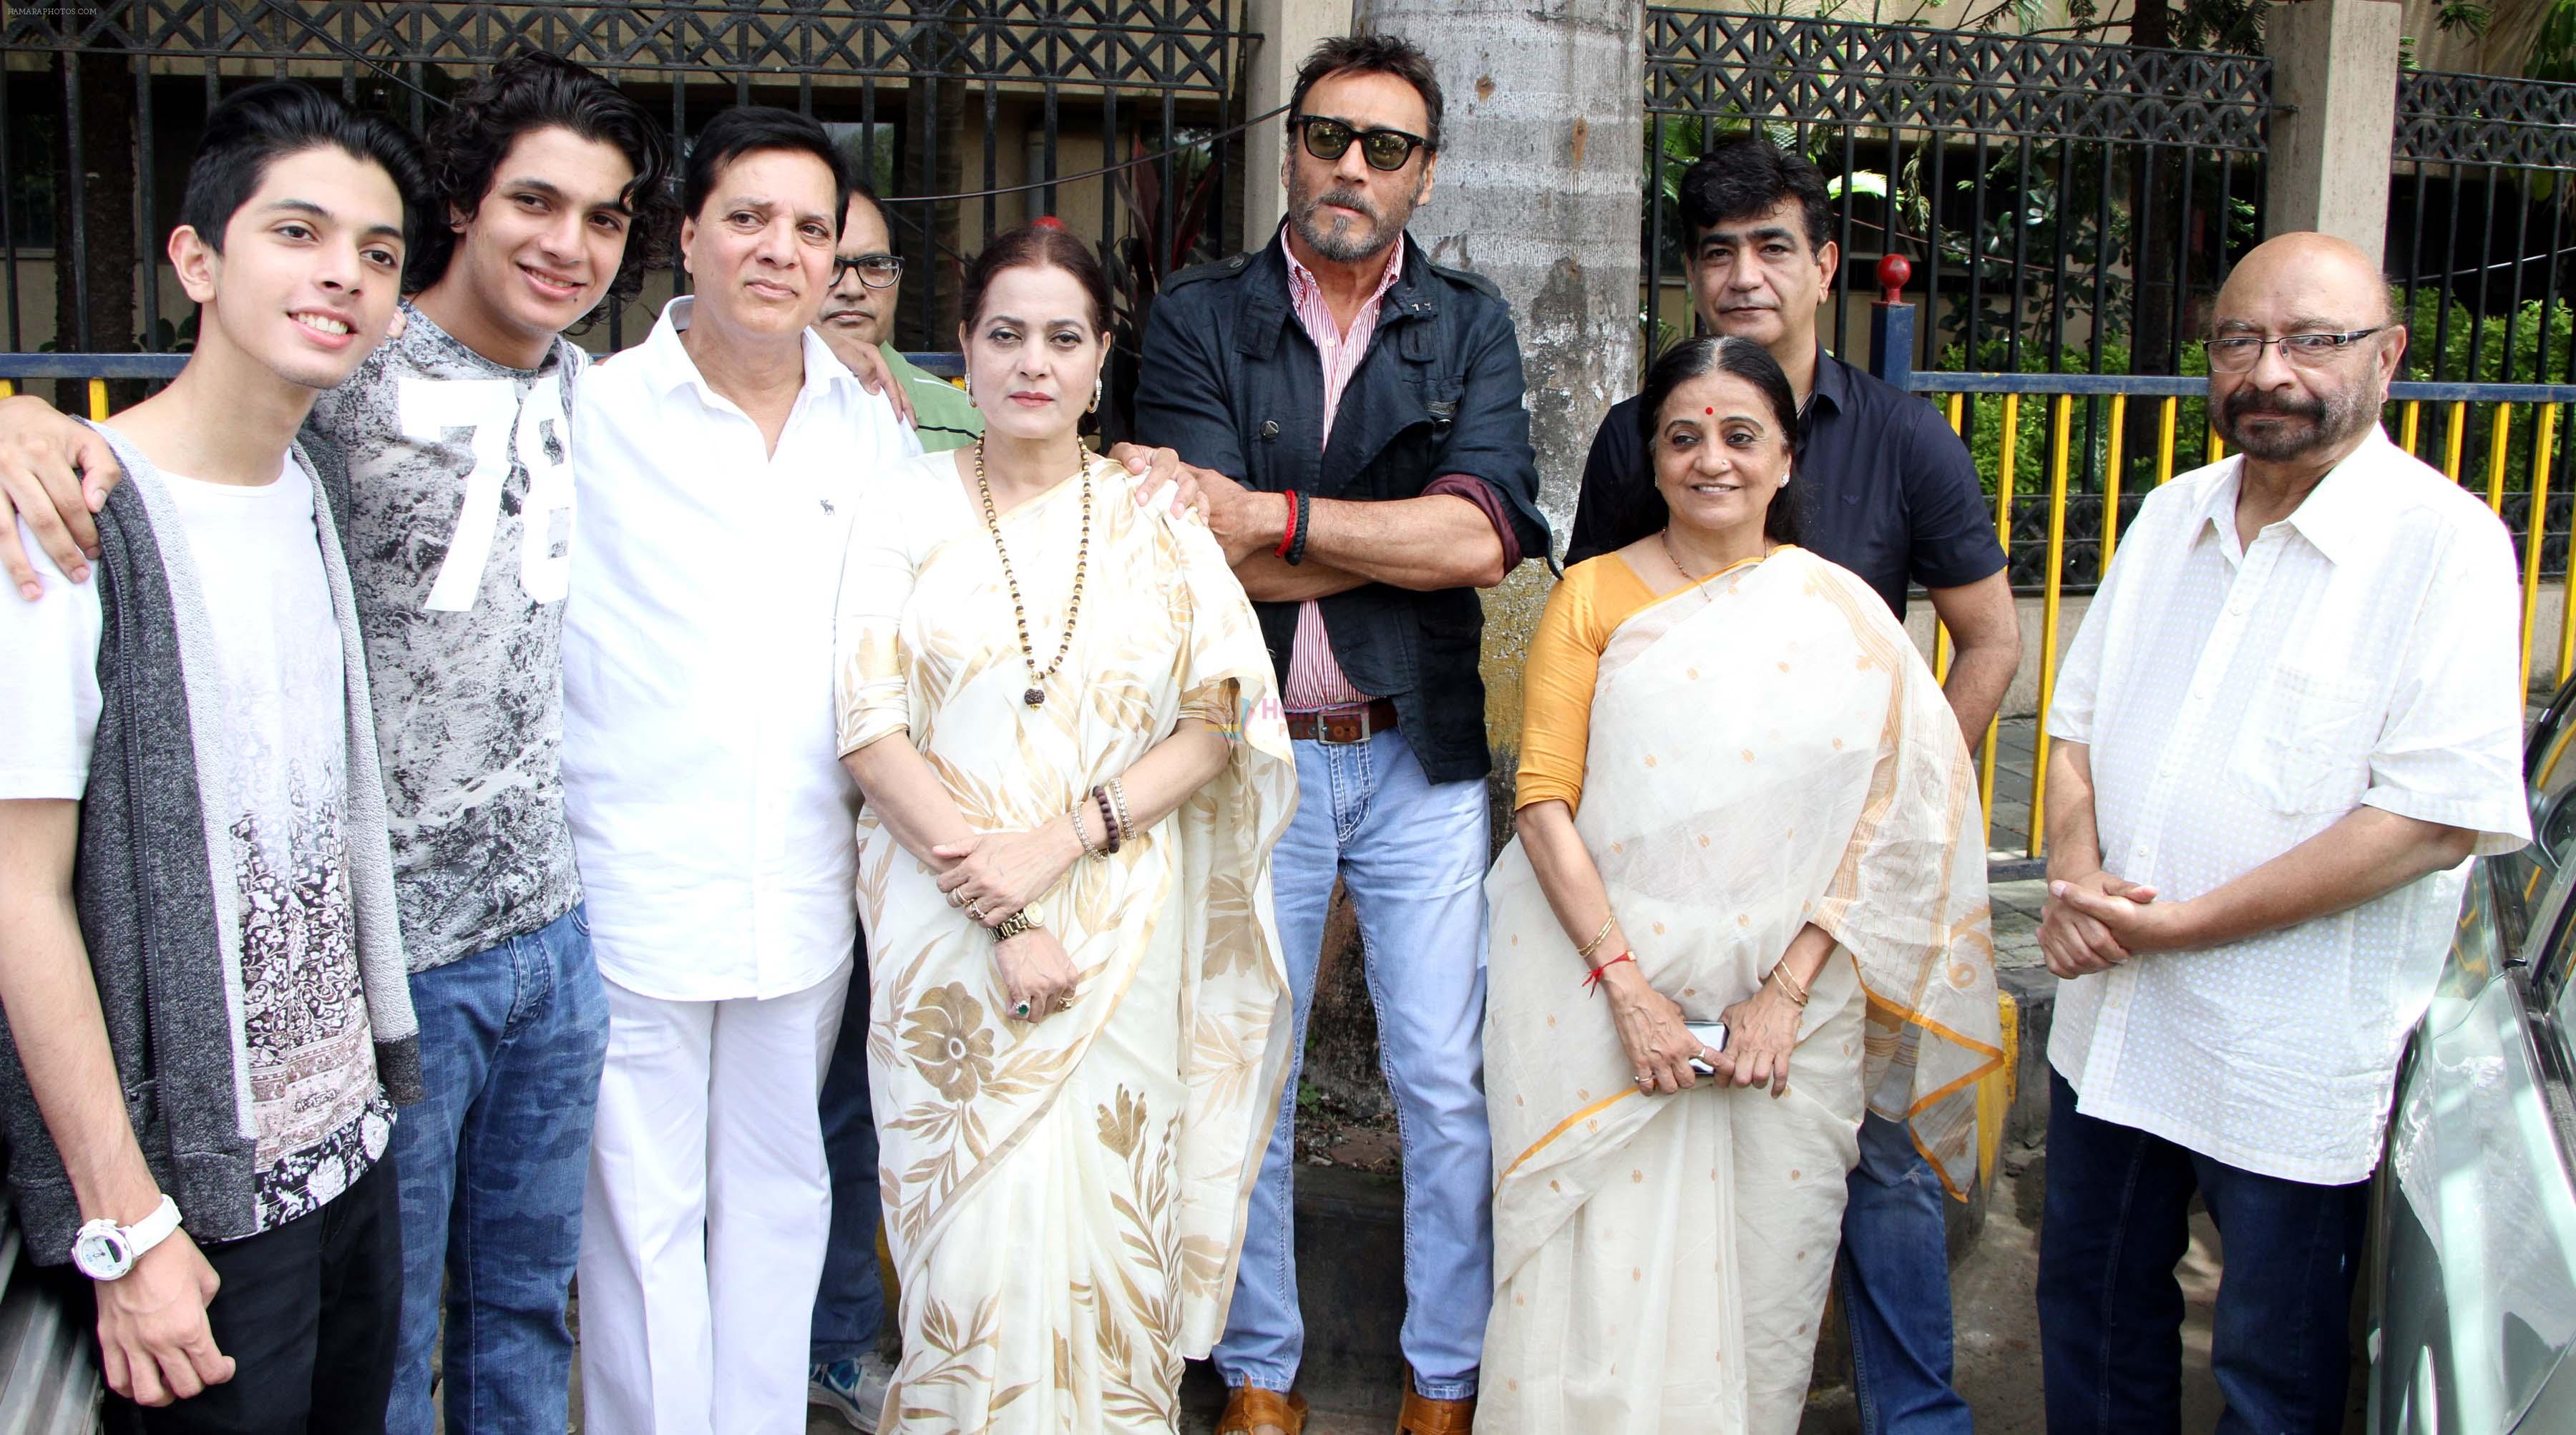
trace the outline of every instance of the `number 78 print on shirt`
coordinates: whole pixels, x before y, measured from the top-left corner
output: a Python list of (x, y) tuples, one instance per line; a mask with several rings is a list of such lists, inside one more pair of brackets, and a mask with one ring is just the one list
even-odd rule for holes
[(536, 370), (512, 370), (480, 356), (406, 304), (407, 328), (319, 401), (302, 437), (338, 511), (362, 624), (387, 797), (405, 945), (414, 971), (495, 946), (564, 915), (581, 894), (561, 798), (561, 624), (571, 560), (576, 501), (569, 409), (587, 356), (559, 338)]

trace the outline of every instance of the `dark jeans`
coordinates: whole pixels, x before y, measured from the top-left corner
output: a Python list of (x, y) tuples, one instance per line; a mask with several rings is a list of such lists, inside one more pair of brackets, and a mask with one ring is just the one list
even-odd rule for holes
[(865, 944), (862, 937), (838, 1039), (822, 1085), (819, 1106), (832, 1192), (830, 1235), (812, 1317), (809, 1361), (816, 1366), (856, 1358), (874, 1347), (885, 1311), (877, 1260), (877, 1232), (880, 1219), (879, 1151), (868, 1083), (867, 1044), (870, 1005)]
[(584, 907), (533, 933), (413, 976), (409, 985), (419, 1024), (426, 1098), (401, 1113), (393, 1141), (401, 1163), (406, 1288), (388, 1424), (394, 1435), (433, 1435), (433, 1381), (444, 1370), (444, 1421), (449, 1432), (556, 1431), (565, 1428), (573, 1343), (566, 1322), (567, 1296), (577, 1260), (588, 1156), (607, 1034), (607, 1001), (593, 960)]
[(2224, 1240), (2224, 1271), (2216, 1306), (2211, 1363), (2227, 1408), (2217, 1428), (2224, 1435), (2334, 1435), (2344, 1427), (2349, 1375), (2349, 1316), (2366, 1228), (2368, 1183), (2312, 1185), (2233, 1168), (2159, 1137), (2077, 1113), (2075, 1090), (2052, 1070), (2045, 1205), (2038, 1284), (2046, 1414), (2051, 1435), (2172, 1432), (2180, 1428), (2182, 1293), (2174, 1271), (2188, 1244), (2188, 1203), (2197, 1190)]
[(201, 1248), (222, 1284), (207, 1313), (216, 1348), (237, 1362), (231, 1380), (164, 1407), (145, 1408), (109, 1395), (107, 1429), (134, 1435), (357, 1435), (383, 1431), (395, 1350), (402, 1268), (395, 1157), (390, 1153), (322, 1209), (251, 1237)]
[(1850, 1330), (1856, 1395), (1863, 1435), (1970, 1435), (1971, 1412), (1952, 1385), (1953, 1327), (1946, 1236), (1946, 1194), (1938, 1177), (1914, 1146), (1908, 1125), (1867, 1113), (1859, 1133), (1859, 1161), (1849, 1176), (1836, 1278)]

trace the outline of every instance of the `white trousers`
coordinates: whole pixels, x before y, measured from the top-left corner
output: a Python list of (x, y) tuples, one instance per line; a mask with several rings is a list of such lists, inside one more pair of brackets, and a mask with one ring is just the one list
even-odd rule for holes
[(829, 1233), (830, 1191), (818, 1112), (820, 1082), (838, 1032), (850, 975), (847, 966), (813, 988), (776, 999), (687, 1002), (646, 997), (606, 980), (610, 1026), (589, 1168), (578, 1268), (579, 1341), (585, 1430), (593, 1435), (800, 1435), (806, 1428), (810, 1319)]

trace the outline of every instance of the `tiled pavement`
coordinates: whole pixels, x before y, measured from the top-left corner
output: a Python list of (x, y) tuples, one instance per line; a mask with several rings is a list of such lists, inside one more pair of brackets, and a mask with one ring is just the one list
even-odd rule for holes
[(2012, 719), (1998, 724), (1989, 846), (1997, 855), (2019, 860), (2028, 854), (2036, 724), (2032, 719)]

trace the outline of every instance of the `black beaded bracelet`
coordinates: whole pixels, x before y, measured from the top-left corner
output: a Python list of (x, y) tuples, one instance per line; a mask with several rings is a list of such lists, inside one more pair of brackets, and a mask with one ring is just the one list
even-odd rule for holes
[(1107, 787), (1103, 785), (1096, 785), (1090, 792), (1101, 812), (1106, 840), (1105, 845), (1096, 855), (1115, 854), (1121, 847), (1121, 833)]

